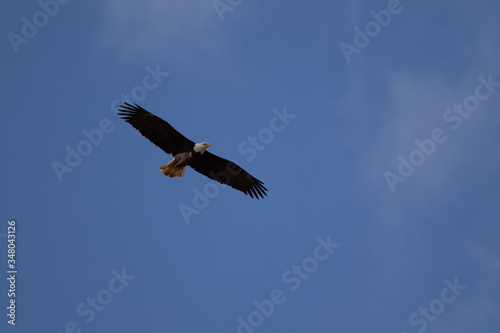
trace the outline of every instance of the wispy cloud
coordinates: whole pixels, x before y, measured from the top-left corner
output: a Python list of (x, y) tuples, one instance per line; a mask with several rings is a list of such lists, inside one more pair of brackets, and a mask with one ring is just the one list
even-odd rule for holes
[(183, 1), (173, 1), (147, 0), (139, 2), (135, 1), (127, 1), (111, 0), (103, 3), (103, 21), (101, 41), (103, 46), (113, 48), (125, 59), (149, 55), (153, 57), (161, 56), (166, 58), (175, 57), (190, 59), (194, 49), (202, 48), (207, 52), (216, 52), (216, 48), (210, 47), (203, 37), (211, 26), (219, 26), (220, 22), (214, 12), (211, 2), (207, 1), (197, 0), (187, 2)]
[[(478, 83), (477, 76), (492, 73), (495, 81), (500, 81), (500, 70), (497, 59), (500, 52), (498, 39), (491, 35), (492, 30), (484, 26), (474, 31), (471, 38), (461, 41), (462, 35), (453, 36), (446, 54), (462, 70), (451, 72), (444, 62), (431, 62), (419, 68), (412, 64), (395, 63), (388, 66), (382, 58), (379, 68), (372, 68), (373, 64), (360, 62), (349, 69), (349, 89), (344, 93), (339, 116), (347, 118), (353, 123), (352, 131), (346, 139), (355, 153), (355, 168), (358, 175), (355, 186), (366, 207), (375, 231), (369, 245), (371, 258), (376, 264), (369, 281), (387, 291), (384, 296), (391, 300), (398, 300), (403, 288), (401, 283), (418, 267), (425, 267), (441, 248), (432, 234), (451, 225), (473, 223), (484, 227), (488, 219), (458, 220), (455, 211), (448, 211), (448, 220), (429, 219), (434, 213), (464, 201), (468, 186), (476, 180), (462, 176), (471, 170), (477, 173), (493, 173), (500, 161), (497, 144), (487, 138), (493, 138), (496, 128), (492, 125), (500, 119), (497, 111), (500, 104), (500, 89), (494, 92), (463, 124), (459, 130), (447, 130), (448, 140), (437, 148), (434, 154), (403, 184), (404, 192), (390, 193), (383, 177), (383, 172), (398, 166), (397, 155), (408, 155), (415, 147), (414, 140), (428, 137), (433, 128), (446, 126), (442, 119), (444, 111), (473, 93)], [(478, 326), (481, 318), (491, 320), (498, 307), (491, 302), (491, 295), (476, 295), (478, 291), (486, 289), (499, 274), (495, 268), (499, 260), (482, 244), (476, 247), (469, 239), (450, 243), (443, 258), (454, 252), (454, 260), (464, 262), (463, 266), (469, 267), (474, 260), (482, 271), (490, 271), (491, 275), (482, 277), (479, 285), (471, 284), (471, 292), (453, 306), (434, 328), (441, 327), (440, 331), (468, 331), (460, 326), (467, 317), (471, 328)], [(438, 281), (448, 274), (463, 274), (466, 281), (469, 273), (454, 263), (448, 263), (442, 271), (427, 271), (422, 287), (429, 281)], [(492, 219), (497, 215), (490, 201), (482, 207)], [(403, 312), (393, 318), (405, 322), (407, 314)], [(419, 304), (418, 297), (409, 301)], [(492, 289), (496, 296), (498, 289)], [(480, 312), (480, 316), (471, 315)]]

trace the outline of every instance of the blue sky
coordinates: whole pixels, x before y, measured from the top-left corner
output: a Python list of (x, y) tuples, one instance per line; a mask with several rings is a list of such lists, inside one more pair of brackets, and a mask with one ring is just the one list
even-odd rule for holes
[[(1, 332), (351, 332), (498, 332), (500, 328), (499, 162), (500, 83), (500, 5), (495, 1), (353, 1), (325, 2), (221, 0), (165, 1), (40, 1), (3, 2), (1, 6), (2, 58), (1, 187), (0, 250), (2, 276), (7, 277), (7, 221), (16, 220), (16, 328), (7, 322), (8, 280), (0, 280)], [(117, 116), (114, 106), (123, 99), (133, 101), (166, 120), (192, 141), (212, 143), (211, 152), (235, 161), (265, 183), (270, 195), (258, 202), (230, 188), (223, 188), (190, 169), (181, 180), (163, 177), (158, 168), (172, 159)], [(192, 214), (182, 215), (180, 207), (189, 207)]]

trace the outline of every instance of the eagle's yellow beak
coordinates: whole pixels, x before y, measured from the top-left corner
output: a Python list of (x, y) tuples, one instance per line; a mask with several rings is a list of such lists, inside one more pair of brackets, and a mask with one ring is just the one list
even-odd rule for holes
[(211, 144), (209, 143), (206, 144), (208, 145), (206, 146), (211, 147)]

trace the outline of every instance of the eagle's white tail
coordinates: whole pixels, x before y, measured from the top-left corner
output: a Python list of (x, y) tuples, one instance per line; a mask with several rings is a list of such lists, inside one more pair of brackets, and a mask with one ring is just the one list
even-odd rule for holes
[(187, 166), (179, 166), (175, 163), (174, 159), (168, 163), (160, 167), (160, 169), (164, 175), (169, 177), (172, 178), (178, 177), (182, 177), (185, 171), (186, 167)]

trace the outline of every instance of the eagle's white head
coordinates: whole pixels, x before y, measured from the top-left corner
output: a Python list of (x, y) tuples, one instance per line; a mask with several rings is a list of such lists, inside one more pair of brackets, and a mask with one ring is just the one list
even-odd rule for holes
[(211, 147), (211, 144), (206, 142), (202, 142), (204, 143), (196, 143), (194, 146), (193, 150), (197, 153), (203, 154), (208, 147)]

